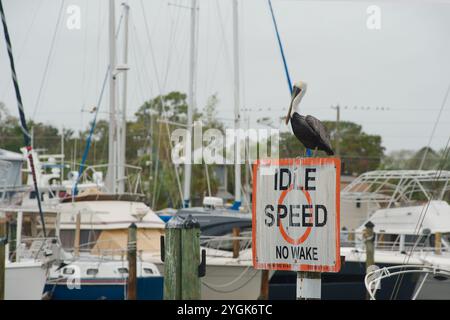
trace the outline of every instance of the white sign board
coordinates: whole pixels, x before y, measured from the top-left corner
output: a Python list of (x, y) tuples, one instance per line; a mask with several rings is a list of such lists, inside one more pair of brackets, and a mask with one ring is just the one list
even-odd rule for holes
[(340, 272), (340, 245), (339, 241), (340, 219), (340, 160), (333, 158), (297, 158), (295, 159), (267, 160), (257, 161), (253, 169), (253, 262), (254, 268), (261, 269), (324, 272)]

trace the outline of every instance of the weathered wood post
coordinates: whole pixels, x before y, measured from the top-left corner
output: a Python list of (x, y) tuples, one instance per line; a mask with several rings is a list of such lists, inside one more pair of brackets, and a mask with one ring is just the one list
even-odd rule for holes
[(177, 300), (181, 299), (181, 229), (183, 224), (183, 220), (180, 216), (176, 215), (169, 220), (169, 221), (166, 225), (165, 231), (164, 250), (164, 300)]
[(261, 270), (261, 279), (260, 294), (258, 298), (258, 300), (268, 300), (269, 296), (269, 270)]
[(0, 211), (0, 300), (4, 300), (5, 298), (5, 271), (6, 273), (5, 266), (6, 257), (5, 254), (5, 247), (7, 242), (6, 225), (6, 218), (4, 213)]
[(127, 248), (128, 272), (127, 298), (127, 300), (137, 300), (137, 228), (136, 224), (132, 223), (128, 230), (128, 244)]
[(240, 228), (236, 227), (235, 226), (232, 230), (233, 238), (233, 258), (237, 258), (239, 257), (240, 245), (240, 240), (235, 238), (238, 238), (240, 235)]
[(441, 234), (440, 232), (436, 232), (435, 235), (435, 254), (440, 255), (441, 253), (442, 246), (441, 239)]
[(182, 259), (181, 266), (181, 300), (199, 300), (201, 297), (201, 285), (199, 276), (200, 254), (200, 226), (197, 220), (190, 215), (185, 220), (183, 224), (183, 228), (181, 232), (181, 255)]
[(165, 234), (163, 259), (164, 263), (164, 300), (181, 300), (200, 299), (201, 293), (200, 277), (204, 276), (205, 260), (205, 251), (202, 252), (202, 264), (200, 264), (200, 224), (190, 215), (185, 219), (176, 214), (166, 225), (166, 230)]
[(374, 224), (370, 221), (368, 221), (365, 225), (366, 228), (364, 229), (363, 234), (364, 241), (366, 250), (366, 269), (370, 266), (374, 264), (375, 264), (374, 257), (374, 243), (375, 237), (373, 229), (374, 228)]
[[(364, 229), (363, 234), (363, 239), (365, 244), (366, 252), (366, 274), (370, 271), (369, 267), (375, 264), (374, 253), (375, 249), (374, 247), (375, 239), (375, 235), (373, 230), (374, 226), (374, 224), (370, 221), (368, 221), (365, 225), (366, 228)], [(370, 296), (367, 292), (366, 298), (370, 300)]]
[(80, 250), (80, 243), (81, 225), (81, 214), (79, 211), (76, 216), (76, 226), (74, 238), (74, 256), (77, 257), (79, 256)]

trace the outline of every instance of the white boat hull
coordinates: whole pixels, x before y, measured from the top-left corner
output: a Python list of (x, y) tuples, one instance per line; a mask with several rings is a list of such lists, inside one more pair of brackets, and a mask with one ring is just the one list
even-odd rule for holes
[(41, 300), (47, 276), (47, 273), (41, 262), (16, 262), (14, 263), (7, 263), (5, 277), (5, 300)]
[[(260, 293), (261, 277), (261, 270), (255, 270), (251, 265), (221, 265), (207, 264), (206, 269), (206, 275), (202, 278), (201, 297), (202, 300), (254, 300), (258, 299)], [(164, 274), (164, 266), (161, 262), (153, 261), (157, 266), (161, 274)]]

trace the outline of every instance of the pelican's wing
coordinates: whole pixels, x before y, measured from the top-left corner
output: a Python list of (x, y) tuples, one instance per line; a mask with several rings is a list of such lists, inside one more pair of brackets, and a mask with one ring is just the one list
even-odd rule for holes
[(330, 136), (327, 130), (321, 121), (314, 117), (310, 115), (307, 115), (305, 119), (308, 124), (315, 132), (320, 138), (323, 143), (328, 147), (331, 149)]

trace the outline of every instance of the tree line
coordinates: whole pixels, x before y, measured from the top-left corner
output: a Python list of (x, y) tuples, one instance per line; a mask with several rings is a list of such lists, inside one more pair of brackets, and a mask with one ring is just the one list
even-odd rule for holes
[[(144, 103), (127, 123), (126, 160), (128, 164), (142, 167), (141, 177), (143, 190), (148, 202), (154, 210), (169, 207), (181, 207), (180, 187), (182, 183), (183, 166), (174, 166), (171, 160), (170, 132), (186, 122), (188, 105), (186, 94), (179, 92), (171, 92), (166, 95), (154, 97)], [(379, 169), (418, 169), (424, 152), (428, 154), (423, 169), (432, 169), (437, 168), (450, 169), (450, 161), (442, 162), (444, 150), (437, 151), (424, 148), (418, 151), (399, 151), (386, 155), (381, 136), (365, 133), (362, 126), (353, 122), (341, 121), (338, 130), (336, 121), (323, 121), (329, 132), (334, 149), (339, 142), (340, 155), (342, 162), (342, 173), (346, 175), (358, 175), (367, 171)], [(29, 121), (28, 126), (32, 128), (34, 148), (49, 154), (60, 154), (62, 150), (62, 140), (64, 145), (64, 155), (68, 168), (74, 168), (74, 164), (80, 163), (91, 126), (78, 132), (68, 128), (61, 129), (53, 124)], [(212, 195), (216, 194), (220, 186), (220, 181), (214, 165), (199, 165), (192, 166), (192, 202), (198, 205), (210, 189)], [(17, 152), (23, 147), (23, 137), (20, 128), (18, 118), (10, 114), (4, 104), (0, 102), (0, 148)], [(105, 164), (108, 160), (108, 122), (100, 119), (96, 125), (90, 150), (87, 159), (87, 164)], [(217, 106), (219, 101), (216, 95), (212, 95), (202, 109), (194, 111), (194, 120), (202, 120), (204, 130), (214, 128), (224, 132), (225, 126), (217, 117)], [(280, 134), (280, 144), (279, 153), (280, 157), (298, 157), (305, 153), (304, 147), (289, 131)], [(234, 189), (234, 170), (230, 169), (227, 173), (226, 191), (232, 194)], [(260, 118), (257, 123), (270, 125), (272, 119)], [(250, 176), (242, 169), (242, 181)], [(319, 152), (318, 156), (326, 155)]]

